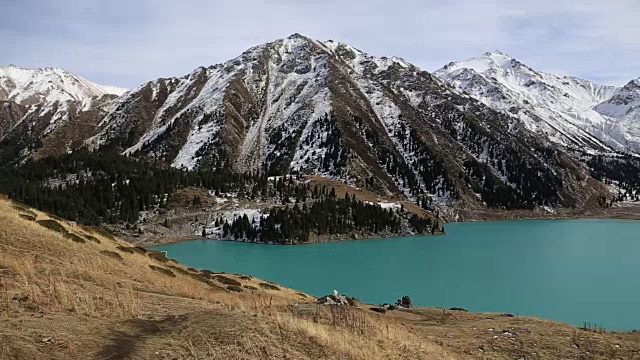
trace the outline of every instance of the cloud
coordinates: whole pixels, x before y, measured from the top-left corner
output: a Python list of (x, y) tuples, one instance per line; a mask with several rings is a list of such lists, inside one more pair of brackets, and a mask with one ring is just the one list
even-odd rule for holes
[(251, 46), (281, 38), (296, 32), (321, 40), (331, 39), (346, 42), (374, 55), (397, 55), (431, 72), (451, 61), (465, 59), (492, 50), (502, 50), (536, 69), (559, 72), (617, 85), (640, 76), (640, 67), (635, 60), (640, 57), (640, 23), (636, 18), (640, 11), (640, 3), (625, 0), (591, 1), (540, 0), (524, 3), (504, 0), (406, 1), (282, 1), (186, 1), (61, 0), (54, 2), (27, 0), (5, 0), (0, 5), (0, 13), (8, 14), (0, 25), (0, 43), (4, 44), (0, 62), (30, 67), (62, 66), (94, 81), (122, 86), (133, 87), (158, 77), (180, 76), (201, 65), (210, 65), (231, 59)]

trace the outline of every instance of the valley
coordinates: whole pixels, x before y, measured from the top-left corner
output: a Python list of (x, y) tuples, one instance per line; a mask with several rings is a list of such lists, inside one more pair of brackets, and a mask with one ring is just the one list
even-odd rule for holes
[(157, 252), (134, 246), (98, 228), (81, 226), (0, 198), (0, 340), (0, 359), (41, 358), (61, 359), (94, 358), (146, 359), (150, 358), (193, 358), (226, 359), (230, 358), (363, 359), (409, 358), (414, 359), (509, 359), (521, 357), (547, 358), (580, 357), (595, 359), (632, 359), (640, 354), (640, 338), (637, 332), (612, 332), (591, 324), (583, 329), (568, 324), (504, 313), (474, 313), (459, 309), (417, 307), (380, 313), (379, 306), (358, 302), (354, 306), (334, 307), (316, 304), (314, 296), (250, 276), (190, 268)]
[[(227, 238), (219, 223), (254, 213), (252, 224), (273, 210), (291, 215), (302, 201), (273, 193), (259, 193), (267, 180), (284, 177), (299, 186), (329, 182), (328, 190), (347, 188), (352, 196), (404, 218), (399, 226), (355, 230), (343, 225), (330, 229), (305, 231), (302, 237), (312, 242), (415, 234), (416, 229), (407, 223), (413, 215), (439, 230), (444, 222), (524, 218), (563, 218), (616, 216), (618, 205), (638, 201), (640, 162), (633, 143), (637, 89), (633, 81), (621, 88), (599, 85), (584, 80), (539, 72), (498, 51), (446, 66), (432, 74), (398, 57), (377, 57), (338, 41), (319, 41), (297, 34), (256, 46), (227, 62), (199, 68), (182, 77), (157, 79), (130, 90), (95, 84), (57, 68), (30, 70), (12, 66), (1, 68), (2, 97), (0, 156), (5, 177), (0, 189), (13, 199), (40, 207), (42, 188), (50, 196), (79, 184), (103, 191), (107, 180), (122, 185), (122, 193), (106, 202), (111, 206), (81, 216), (77, 209), (95, 205), (86, 193), (72, 212), (48, 200), (45, 209), (78, 222), (105, 225), (129, 239), (147, 244), (203, 235)], [(227, 189), (197, 180), (203, 172), (225, 177), (245, 176), (240, 188)], [(137, 166), (153, 174), (162, 173), (174, 179), (145, 190)], [(129, 165), (96, 170), (94, 157), (111, 158)], [(80, 163), (56, 171), (56, 157), (74, 161), (72, 154), (85, 152), (94, 155), (80, 156)], [(197, 198), (169, 201), (173, 192), (199, 194)], [(135, 188), (125, 184), (135, 178), (141, 180)], [(119, 203), (118, 196), (126, 196), (128, 203)], [(239, 240), (250, 240), (244, 231)], [(45, 176), (35, 169), (49, 169)], [(248, 197), (245, 186), (254, 187)], [(260, 232), (260, 225), (248, 227)]]

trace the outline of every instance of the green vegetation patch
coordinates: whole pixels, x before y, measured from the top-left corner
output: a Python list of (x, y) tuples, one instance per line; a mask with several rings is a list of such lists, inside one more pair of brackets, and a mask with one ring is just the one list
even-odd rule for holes
[(147, 255), (151, 258), (157, 261), (162, 262), (164, 263), (169, 261), (170, 260), (166, 257), (165, 253), (159, 251), (153, 250), (147, 250)]
[(115, 248), (118, 249), (120, 251), (127, 253), (134, 254), (135, 252), (134, 248), (126, 246), (119, 245)]
[(83, 234), (84, 238), (87, 240), (94, 242), (98, 244), (102, 243), (101, 242), (99, 239), (94, 236), (87, 234)]
[(176, 277), (176, 275), (169, 269), (152, 265), (149, 265), (150, 268), (155, 271), (171, 277)]
[(82, 226), (82, 227), (85, 231), (97, 233), (97, 234), (109, 239), (114, 240), (115, 240), (115, 235), (108, 230), (102, 227), (96, 226)]
[(231, 285), (240, 286), (241, 284), (240, 282), (234, 279), (221, 275), (217, 275), (213, 277), (215, 278), (214, 279), (226, 285)]
[(67, 232), (64, 236), (74, 242), (79, 243), (86, 243), (85, 239), (81, 237), (76, 234), (69, 232)]
[(122, 256), (119, 253), (107, 250), (103, 250), (99, 253), (106, 256), (117, 260), (122, 261), (124, 260)]
[(57, 221), (52, 219), (47, 219), (45, 220), (37, 220), (36, 222), (40, 225), (51, 230), (64, 234), (68, 233), (68, 232), (64, 226)]
[(28, 207), (24, 205), (15, 203), (11, 206), (15, 209), (21, 212), (23, 212), (30, 215), (34, 217), (37, 217), (37, 214), (34, 212)]
[(370, 310), (375, 312), (383, 314), (387, 312), (387, 310), (383, 308), (379, 307), (373, 307), (371, 308), (370, 309)]
[(258, 288), (254, 286), (250, 285), (244, 285), (244, 288), (252, 290), (258, 290)]
[(264, 282), (260, 283), (259, 282), (259, 286), (265, 289), (272, 290), (280, 290), (280, 288), (272, 284)]
[(148, 251), (147, 249), (141, 246), (135, 246), (136, 249), (141, 253), (147, 253)]
[(235, 285), (231, 285), (227, 286), (227, 289), (234, 292), (243, 292), (243, 291), (242, 287)]
[(36, 217), (28, 214), (19, 214), (19, 216), (23, 219), (30, 221), (36, 221)]

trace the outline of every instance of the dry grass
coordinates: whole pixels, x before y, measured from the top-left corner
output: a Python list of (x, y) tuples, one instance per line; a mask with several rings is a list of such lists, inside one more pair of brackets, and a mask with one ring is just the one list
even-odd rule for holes
[[(270, 284), (269, 289), (263, 289), (260, 284), (269, 284), (259, 279), (231, 274), (205, 276), (181, 265), (135, 248), (109, 234), (51, 218), (41, 212), (30, 210), (41, 224), (19, 216), (20, 211), (5, 199), (0, 201), (0, 359), (29, 358), (147, 358), (156, 353), (169, 352), (181, 358), (210, 359), (284, 358), (341, 358), (358, 359), (381, 358), (450, 358), (446, 349), (412, 335), (401, 327), (363, 311), (341, 317), (322, 308), (313, 316), (300, 311), (302, 298), (314, 299), (291, 289)], [(93, 240), (82, 243), (73, 241), (74, 236)], [(228, 284), (239, 287), (242, 292), (225, 289)]]
[[(47, 215), (0, 199), (0, 360), (30, 358), (47, 359), (125, 358), (142, 359), (481, 359), (640, 359), (640, 334), (586, 331), (569, 325), (538, 319), (423, 308), (407, 311), (389, 311), (382, 315), (368, 310), (372, 305), (362, 304), (363, 309), (314, 305), (312, 296), (248, 276), (216, 273), (187, 268), (155, 253), (136, 248), (102, 231), (56, 220), (65, 231), (54, 231), (20, 215), (26, 213), (38, 220), (51, 219)], [(68, 234), (95, 240), (83, 243), (75, 242)]]

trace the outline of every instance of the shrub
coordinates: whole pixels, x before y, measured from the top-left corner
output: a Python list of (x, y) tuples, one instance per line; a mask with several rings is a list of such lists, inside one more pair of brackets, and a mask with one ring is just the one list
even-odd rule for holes
[(164, 253), (159, 251), (153, 250), (148, 250), (147, 253), (148, 256), (153, 259), (160, 262), (166, 262), (169, 260)]
[(215, 273), (209, 270), (205, 269), (201, 270), (200, 271), (200, 272), (205, 278), (210, 279), (214, 277), (215, 275)]
[(245, 275), (242, 275), (238, 277), (243, 280), (247, 280), (247, 281), (252, 279), (252, 277), (250, 276)]
[(221, 275), (217, 275), (213, 277), (215, 278), (214, 279), (226, 285), (231, 285), (240, 286), (241, 284), (240, 282), (234, 279)]
[(135, 250), (136, 249), (141, 253), (147, 253), (148, 251), (147, 249), (141, 246), (135, 246)]
[(64, 236), (74, 242), (79, 243), (86, 243), (85, 239), (73, 233), (69, 232), (66, 232)]
[(185, 275), (189, 275), (190, 273), (184, 269), (181, 268), (177, 266), (172, 265), (168, 265), (166, 266), (170, 268), (181, 274)]
[(469, 311), (463, 308), (457, 307), (452, 307), (448, 310), (454, 311), (458, 311), (467, 312)]
[(280, 290), (280, 288), (276, 286), (269, 283), (261, 282), (263, 283), (259, 283), (259, 286), (265, 289), (272, 290)]
[(118, 253), (111, 251), (107, 250), (103, 250), (99, 252), (104, 255), (120, 261), (123, 261), (123, 257)]
[(102, 243), (101, 242), (99, 239), (94, 236), (87, 234), (83, 234), (84, 238), (90, 241), (94, 242), (98, 244)]
[(30, 221), (35, 221), (36, 219), (36, 217), (31, 215), (25, 214), (19, 214), (19, 216), (23, 219)]
[(243, 292), (243, 291), (242, 287), (235, 285), (230, 285), (226, 287), (228, 288), (227, 289), (231, 291), (238, 292)]
[(23, 205), (14, 203), (12, 206), (13, 208), (17, 210), (25, 213), (34, 217), (35, 219), (37, 216), (37, 214), (28, 207)]
[(258, 288), (254, 286), (250, 285), (244, 285), (244, 288), (252, 290), (258, 290)]
[(383, 308), (377, 307), (373, 307), (371, 308), (370, 309), (370, 310), (375, 312), (383, 314), (386, 313), (387, 310)]
[(115, 235), (108, 230), (102, 227), (96, 226), (87, 226), (81, 225), (81, 228), (86, 231), (89, 232), (97, 233), (97, 234), (109, 239), (114, 240), (115, 240)]
[(123, 252), (129, 253), (132, 254), (134, 253), (134, 249), (135, 248), (126, 246), (119, 245), (115, 248)]
[(153, 270), (161, 273), (168, 276), (172, 277), (176, 277), (176, 275), (169, 269), (164, 268), (152, 265), (149, 265), (149, 267)]
[(45, 220), (37, 220), (36, 222), (40, 225), (51, 230), (64, 234), (68, 233), (68, 232), (64, 226), (57, 221), (52, 219), (47, 219)]

